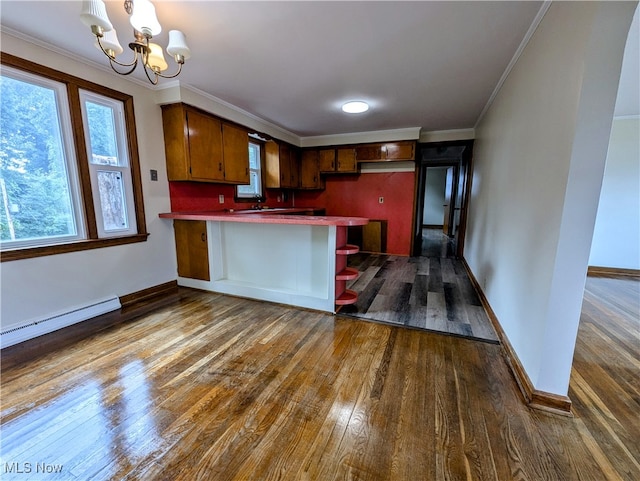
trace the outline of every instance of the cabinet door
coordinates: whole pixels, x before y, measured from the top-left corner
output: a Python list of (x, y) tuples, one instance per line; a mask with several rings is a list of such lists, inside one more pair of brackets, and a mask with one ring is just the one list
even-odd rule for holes
[(319, 168), (320, 172), (334, 172), (336, 169), (336, 149), (322, 149), (318, 151), (318, 158)]
[(247, 130), (226, 123), (222, 125), (223, 152), (224, 162), (224, 181), (237, 184), (250, 184), (249, 171), (248, 134)]
[(367, 144), (365, 145), (357, 146), (355, 150), (356, 150), (356, 157), (358, 162), (373, 161), (379, 161), (382, 157), (382, 144)]
[(292, 185), (292, 178), (290, 170), (290, 149), (288, 145), (283, 143), (279, 147), (279, 188), (290, 188)]
[(300, 187), (304, 189), (323, 189), (322, 181), (319, 170), (319, 151), (314, 149), (312, 150), (303, 150), (301, 158), (301, 164)]
[(193, 110), (187, 110), (186, 115), (189, 149), (190, 171), (190, 177), (194, 180), (217, 181), (224, 181), (223, 149), (221, 123), (220, 121), (212, 117)]
[(277, 143), (273, 141), (269, 141), (264, 143), (265, 155), (265, 188), (280, 188), (281, 181), (280, 172), (280, 162), (279, 147)]
[(174, 228), (178, 269), (178, 276), (183, 277), (205, 280), (210, 280), (209, 270), (208, 249), (206, 222), (202, 221), (180, 220), (174, 220)]
[(357, 171), (356, 157), (354, 148), (338, 148), (337, 151), (337, 167), (336, 171), (346, 173), (356, 173)]
[(191, 180), (189, 153), (188, 129), (185, 110), (182, 105), (176, 104), (162, 106), (162, 115), (166, 163), (168, 180), (171, 181)]
[(387, 143), (384, 147), (386, 160), (414, 160), (415, 146), (415, 142), (397, 142), (395, 143)]
[(289, 148), (289, 171), (290, 179), (289, 188), (298, 188), (300, 185), (300, 172), (301, 168), (300, 163), (300, 149), (296, 148)]

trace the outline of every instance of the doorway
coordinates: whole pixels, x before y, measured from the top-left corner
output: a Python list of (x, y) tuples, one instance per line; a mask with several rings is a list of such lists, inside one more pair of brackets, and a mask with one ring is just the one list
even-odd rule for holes
[(412, 252), (413, 256), (462, 258), (463, 254), (467, 204), (470, 188), (470, 170), (472, 155), (473, 140), (456, 141), (419, 144), (417, 160), (417, 183)]

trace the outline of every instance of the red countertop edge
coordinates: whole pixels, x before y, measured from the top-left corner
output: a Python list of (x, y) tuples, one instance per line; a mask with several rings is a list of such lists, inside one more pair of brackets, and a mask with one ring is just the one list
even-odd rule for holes
[[(180, 212), (160, 213), (158, 217), (163, 218), (185, 220), (213, 221), (251, 223), (274, 224), (288, 224), (329, 226), (333, 225), (338, 226), (350, 226), (365, 225), (369, 223), (369, 218), (355, 217), (328, 216), (293, 215), (289, 214), (276, 214), (272, 212), (241, 213), (220, 211), (205, 211), (203, 212)], [(314, 209), (287, 209), (287, 212), (306, 212)]]

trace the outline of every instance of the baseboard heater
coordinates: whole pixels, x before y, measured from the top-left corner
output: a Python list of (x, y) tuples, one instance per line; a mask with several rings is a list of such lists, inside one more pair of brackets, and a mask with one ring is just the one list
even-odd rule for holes
[(119, 297), (114, 297), (103, 300), (56, 315), (19, 325), (0, 332), (0, 349), (14, 345), (19, 343), (63, 328), (121, 308)]

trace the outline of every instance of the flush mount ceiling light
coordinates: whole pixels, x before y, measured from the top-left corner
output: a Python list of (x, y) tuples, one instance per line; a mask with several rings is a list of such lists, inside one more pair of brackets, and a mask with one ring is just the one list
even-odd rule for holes
[(350, 101), (342, 105), (342, 110), (347, 113), (361, 113), (365, 112), (369, 109), (369, 105), (363, 101)]
[[(169, 31), (169, 43), (167, 47), (167, 53), (173, 56), (178, 66), (177, 73), (170, 75), (161, 73), (168, 68), (161, 46), (150, 42), (151, 38), (161, 32), (162, 28), (156, 17), (155, 8), (150, 0), (134, 0), (124, 0), (124, 9), (130, 16), (130, 23), (133, 28), (135, 40), (129, 43), (129, 47), (134, 53), (134, 60), (129, 63), (122, 63), (116, 60), (116, 56), (124, 51), (117, 38), (116, 32), (107, 15), (104, 0), (83, 0), (82, 9), (80, 16), (82, 22), (90, 27), (97, 40), (96, 45), (109, 59), (110, 65), (115, 72), (121, 75), (129, 75), (134, 71), (140, 59), (147, 77), (152, 84), (158, 84), (159, 77), (166, 78), (173, 78), (179, 75), (186, 59), (190, 58), (190, 50), (186, 43), (185, 35), (181, 31), (175, 30)], [(119, 71), (114, 65), (131, 69), (125, 71)]]

